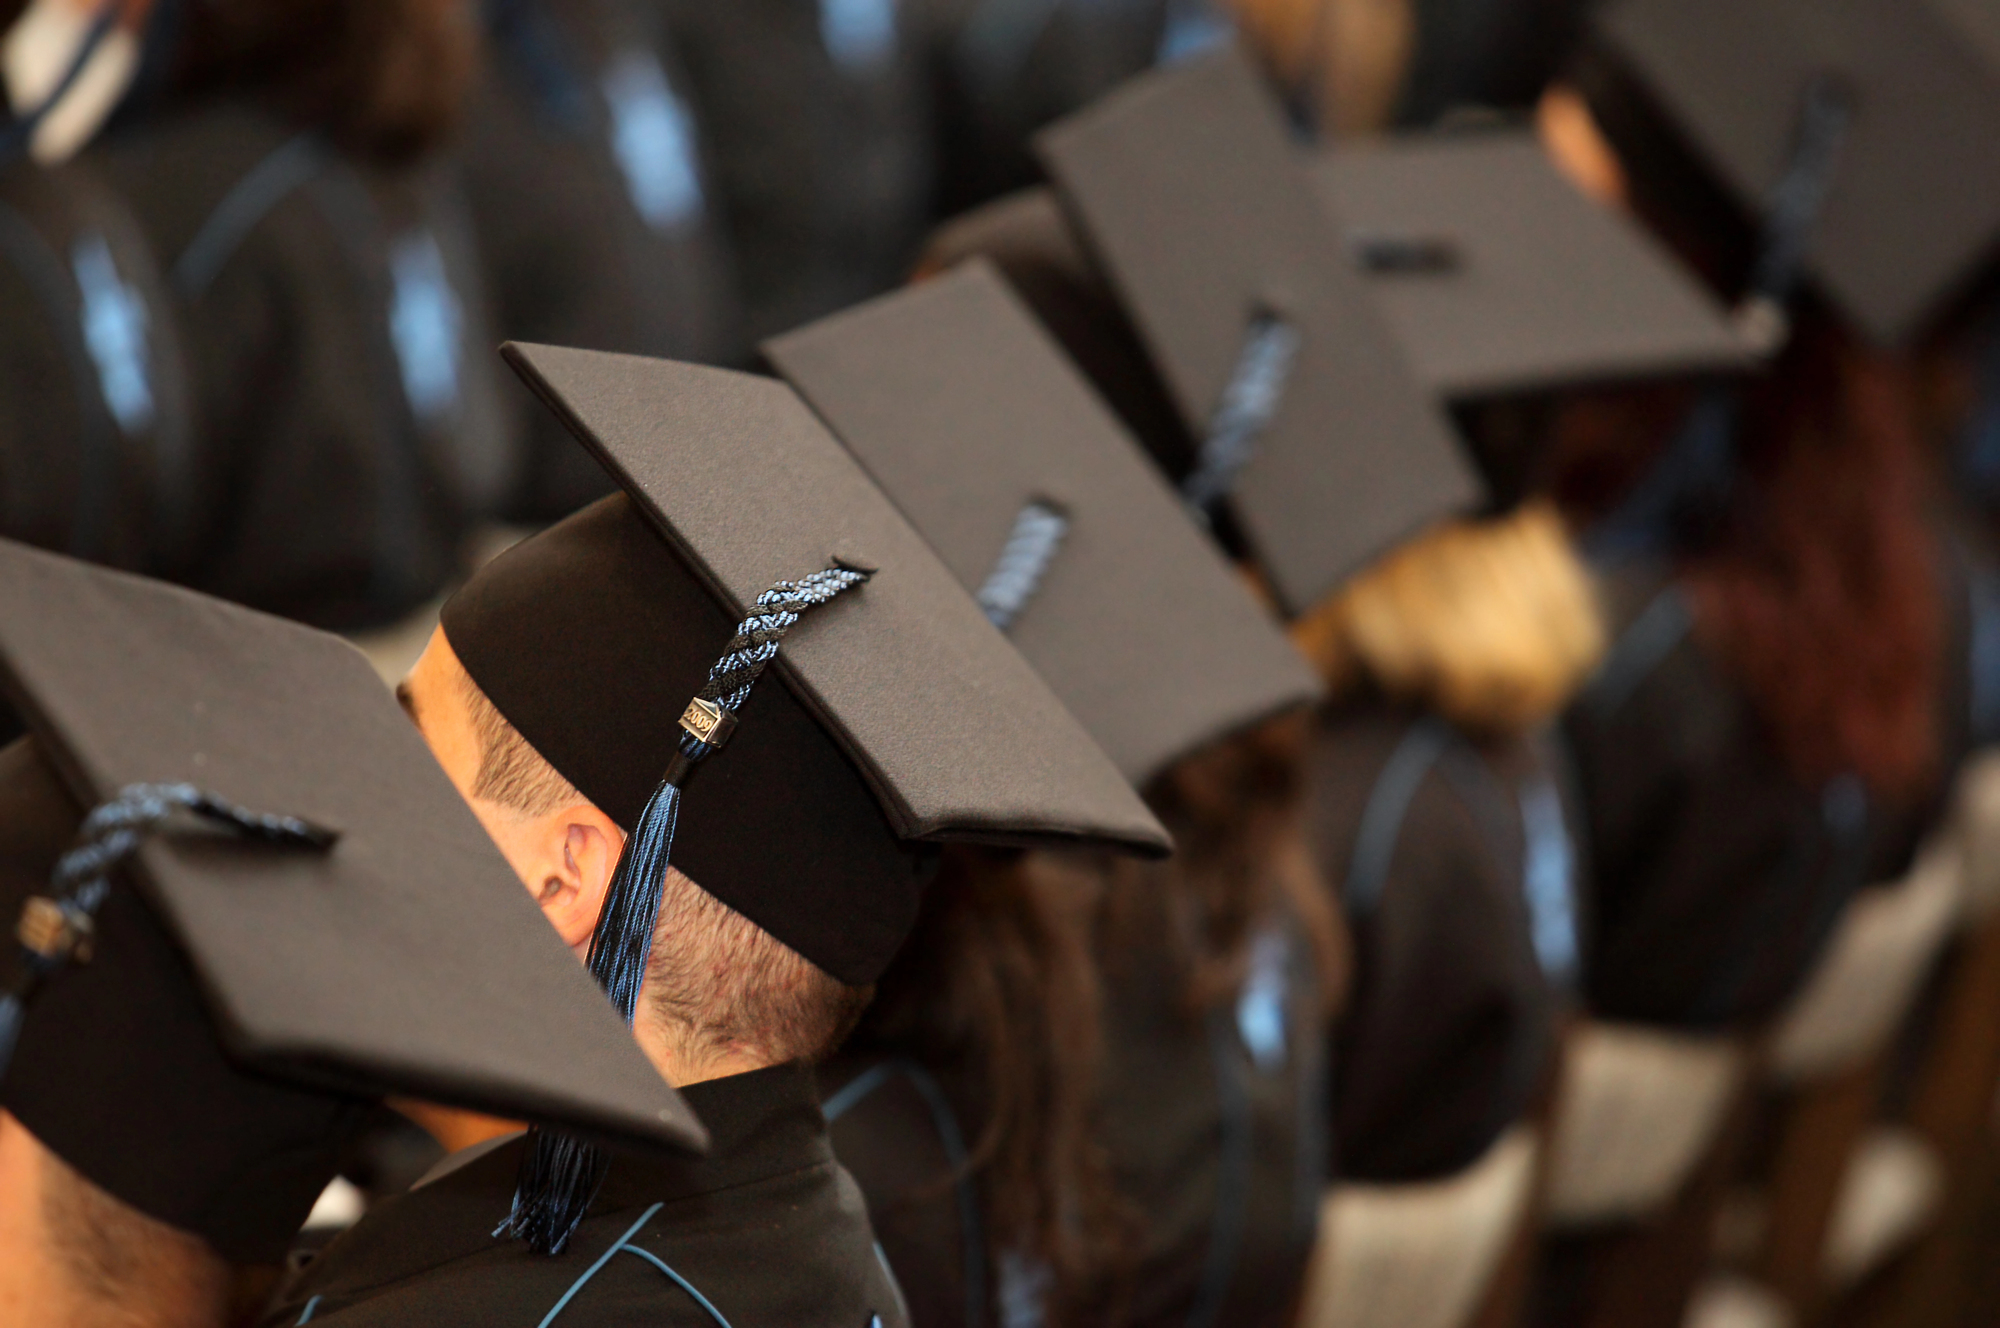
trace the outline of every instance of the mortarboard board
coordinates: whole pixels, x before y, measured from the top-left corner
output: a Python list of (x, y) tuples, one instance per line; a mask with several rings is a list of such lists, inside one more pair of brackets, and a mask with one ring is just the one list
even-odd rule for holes
[[(619, 481), (624, 490), (519, 545), (483, 569), (443, 608), (442, 630), (475, 683), (541, 756), (629, 832), (618, 875), (652, 885), (653, 897), (621, 902), (616, 879), (593, 945), (593, 967), (629, 1019), (666, 857), (699, 886), (844, 983), (873, 983), (910, 931), (934, 844), (952, 839), (1005, 844), (1098, 842), (1158, 855), (1171, 841), (1109, 760), (792, 390), (769, 378), (639, 357), (520, 345), (505, 349), (516, 370)], [(854, 568), (851, 585), (800, 615), (771, 665), (779, 679), (724, 707), (742, 722), (715, 756), (699, 736), (714, 720), (681, 709), (757, 630), (756, 605), (776, 581)], [(560, 1249), (576, 1207), (546, 1217), (531, 1207), (522, 1230), (540, 1245)], [(596, 962), (608, 927), (636, 937), (635, 966)], [(672, 788), (688, 773), (676, 753), (702, 762), (684, 802)], [(524, 1178), (531, 1193), (574, 1188), (566, 1175), (552, 1187)]]
[(1177, 757), (1259, 719), (1318, 698), (1319, 681), (1082, 377), (989, 264), (978, 262), (768, 342), (764, 352), (865, 467), (1135, 785), (1143, 785)]
[(1232, 49), (1142, 77), (1038, 136), (1037, 148), (1084, 244), (1111, 283), (1189, 428), (1205, 439), (1184, 486), (1199, 501), (1215, 475), (1227, 482), (1231, 512), (1288, 612), (1303, 612), (1369, 558), (1436, 516), (1475, 504), (1479, 487), (1442, 413), (1413, 376), (1363, 285), (1336, 243), (1276, 107), (1243, 54)]
[(1619, 0), (1597, 16), (1596, 35), (1621, 67), (1630, 72), (1740, 207), (1757, 218), (1772, 210), (1792, 161), (1805, 107), (1815, 97), (1833, 96), (1841, 105), (1843, 122), (1824, 206), (1806, 250), (1808, 270), (1871, 337), (1884, 344), (1905, 343), (1977, 276), (2000, 236), (2000, 32), (1979, 0)]
[[(551, 1122), (623, 1140), (705, 1146), (706, 1133), (614, 1018), (361, 654), (335, 637), (176, 588), (0, 541), (0, 683), (29, 726), (38, 761), (10, 754), (11, 790), (0, 818), (46, 820), (55, 806), (71, 809), (55, 833), (66, 835), (87, 809), (108, 807), (138, 818), (135, 848), (85, 822), (87, 840), (107, 855), (65, 896), (33, 850), (36, 827), (9, 829), (4, 877), (10, 905), (32, 892), (46, 900), (123, 909), (140, 897), (179, 966), (200, 1033), (255, 1075), (335, 1095), (411, 1094), (492, 1114)], [(89, 963), (47, 944), (1, 1096), (49, 1145), (112, 1192), (183, 1226), (192, 1196), (146, 1198), (168, 1159), (140, 1157), (128, 1133), (103, 1137), (101, 1115), (71, 1112), (72, 1078), (130, 1086), (127, 1065), (103, 1065), (109, 1049), (177, 1077), (179, 1046), (124, 1046), (130, 1011), (169, 998), (120, 970), (110, 927)], [(227, 810), (150, 825), (154, 812), (191, 802), (179, 785), (293, 824), (240, 832)], [(62, 940), (48, 902), (23, 910), (23, 939)], [(120, 1031), (65, 1015), (83, 1008), (128, 1012)], [(88, 920), (70, 912), (68, 936), (89, 936)], [(130, 872), (111, 874), (128, 847)], [(132, 1111), (131, 1098), (98, 1110)]]
[(1635, 223), (1589, 200), (1558, 174), (1532, 132), (1408, 135), (1315, 155), (1310, 168), (1313, 182), (1419, 378), (1445, 398), (1462, 401), (1610, 382), (1745, 370), (1757, 359), (1718, 301)]

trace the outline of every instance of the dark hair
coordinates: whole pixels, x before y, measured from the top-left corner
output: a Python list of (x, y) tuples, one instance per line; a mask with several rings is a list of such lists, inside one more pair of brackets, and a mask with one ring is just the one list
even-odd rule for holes
[(1347, 966), (1345, 935), (1303, 835), (1303, 759), (1311, 723), (1308, 712), (1295, 712), (1229, 735), (1181, 759), (1151, 781), (1143, 792), (1150, 807), (1175, 838), (1175, 856), (1161, 861), (1111, 861), (1099, 928), (1099, 953), (1107, 968), (1117, 969), (1125, 952), (1165, 942), (1185, 973), (1187, 1007), (1194, 1012), (1233, 995), (1245, 975), (1248, 945), (1256, 924), (1276, 912), (1290, 913), (1306, 937), (1329, 1013), (1344, 991)]
[(470, 0), (188, 0), (182, 11), (174, 91), (189, 98), (221, 93), (252, 95), (300, 127), (321, 130), (348, 152), (392, 164), (410, 161), (439, 145), (454, 131), (470, 84), (478, 44)]
[[(1906, 807), (1928, 793), (1942, 765), (1937, 699), (1943, 683), (1946, 634), (1936, 539), (1929, 519), (1928, 452), (1918, 430), (1914, 385), (1904, 363), (1864, 346), (1844, 322), (1808, 293), (1797, 300), (1792, 336), (1773, 366), (1743, 389), (1736, 444), (1738, 472), (1727, 506), (1676, 550), (1678, 573), (1694, 604), (1697, 635), (1744, 689), (1794, 775), (1813, 784), (1842, 773), (1859, 774), (1877, 794)], [(1742, 291), (1753, 255), (1751, 228), (1658, 109), (1616, 63), (1597, 55), (1578, 66), (1579, 81), (1630, 177), (1630, 198), (1641, 220), (1727, 300)], [(1683, 387), (1586, 396), (1565, 409), (1556, 427), (1556, 495), (1572, 509), (1599, 515), (1671, 439), (1692, 395)]]
[(1100, 998), (1089, 943), (1091, 893), (1045, 860), (1022, 854), (956, 847), (945, 850), (938, 876), (928, 889), (914, 932), (878, 984), (876, 1002), (864, 1018), (859, 1039), (892, 1046), (944, 1071), (981, 1115), (967, 1166), (979, 1182), (992, 1252), (1018, 1251), (1041, 1260), (1054, 1276), (1048, 1307), (1051, 1323), (1075, 1322), (1121, 1258), (1127, 1231), (1107, 1159), (1094, 1127), (1101, 1044)]
[(1696, 608), (1697, 629), (1751, 693), (1794, 772), (1816, 783), (1846, 771), (1858, 774), (1879, 794), (1906, 807), (1931, 790), (1941, 764), (1938, 710), (1946, 635), (1936, 540), (1927, 518), (1927, 468), (1904, 373), (1822, 317), (1803, 322), (1774, 371), (1747, 394), (1741, 459), (1747, 484), (1718, 541), (1686, 559), (1683, 576)]

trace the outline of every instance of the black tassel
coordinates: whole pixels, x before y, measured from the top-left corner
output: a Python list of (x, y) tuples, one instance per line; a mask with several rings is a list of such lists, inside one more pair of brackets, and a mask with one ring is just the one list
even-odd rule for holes
[[(678, 751), (626, 840), (592, 936), (587, 964), (627, 1023), (633, 1022), (644, 978), (671, 855), (683, 783), (693, 767), (720, 747), (736, 724), (736, 714), (800, 614), (866, 581), (873, 573), (838, 563), (795, 582), (781, 581), (762, 594), (736, 632), (682, 719), (683, 737)], [(520, 1168), (512, 1213), (496, 1234), (523, 1238), (537, 1254), (561, 1254), (589, 1207), (609, 1170), (601, 1150), (555, 1132), (533, 1128)]]
[[(680, 783), (708, 748), (690, 736), (685, 738), (679, 758), (653, 793), (627, 839), (594, 930), (587, 965), (627, 1024), (634, 1018), (663, 894), (681, 797)], [(599, 1148), (562, 1133), (535, 1128), (530, 1131), (518, 1178), (513, 1210), (501, 1233), (523, 1239), (539, 1254), (560, 1254), (590, 1206), (608, 1171), (608, 1160)]]

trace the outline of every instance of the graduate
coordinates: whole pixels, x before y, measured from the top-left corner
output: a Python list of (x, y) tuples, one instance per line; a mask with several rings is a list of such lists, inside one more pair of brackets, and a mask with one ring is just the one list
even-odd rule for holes
[[(1037, 193), (1002, 201), (946, 231), (933, 253), (989, 252), (1122, 413), (1218, 537), (1255, 563), (1282, 608), (1309, 618), (1372, 560), (1437, 519), (1475, 507), (1480, 485), (1442, 413), (1413, 374), (1315, 199), (1265, 93), (1240, 57), (1227, 55), (1148, 78), (1046, 133), (1041, 146), (1063, 204)], [(1484, 927), (1457, 934), (1470, 949), (1440, 970), (1469, 979), (1420, 1007), (1438, 1039), (1383, 1034), (1335, 1041), (1334, 1176), (1343, 1175), (1347, 1125), (1358, 1125), (1356, 1163), (1385, 1179), (1443, 1176), (1476, 1158), (1527, 1109), (1549, 1065), (1553, 1039), (1551, 980), (1536, 961), (1516, 830), (1497, 840), (1465, 837), (1485, 871), (1446, 877), (1446, 889), (1486, 898)], [(1335, 759), (1313, 756), (1327, 777), (1308, 803), (1312, 820), (1331, 820), (1316, 846), (1319, 867), (1336, 892), (1352, 877), (1351, 819), (1373, 778), (1350, 734), (1316, 739), (1353, 754), (1342, 779)], [(1373, 890), (1355, 891), (1357, 989), (1342, 1026), (1365, 1029), (1408, 1014), (1396, 1000), (1375, 1007), (1368, 982), (1382, 971), (1375, 924)], [(1447, 919), (1475, 909), (1452, 893), (1453, 904), (1415, 907), (1419, 935), (1448, 939)], [(1567, 678), (1581, 665), (1565, 643), (1553, 672)], [(1441, 1075), (1421, 1090), (1413, 1062)]]
[(915, 922), (943, 840), (1100, 843), (1158, 855), (1171, 842), (1136, 794), (787, 386), (727, 371), (585, 351), (513, 347), (515, 367), (617, 478), (622, 489), (499, 557), (446, 604), (439, 632), (403, 692), (421, 731), (564, 941), (586, 961), (663, 1076), (684, 1088), (713, 1141), (700, 1163), (604, 1152), (592, 1142), (549, 1131), (503, 1133), (448, 1160), (436, 1179), (364, 1218), (291, 1285), (269, 1322), (400, 1323), (488, 1323), (499, 1317), (645, 1323), (907, 1323), (854, 1182), (831, 1155), (810, 1067), (844, 1038)]
[[(876, 1007), (839, 1059), (824, 1069), (836, 1148), (857, 1172), (918, 1324), (972, 1324), (1028, 1315), (1048, 1324), (1146, 1320), (1213, 1301), (1232, 1322), (1271, 1321), (1293, 1297), (1310, 1244), (1325, 1156), (1325, 1016), (1340, 987), (1339, 935), (1302, 839), (1298, 757), (1316, 685), (1308, 668), (1119, 424), (995, 270), (978, 262), (767, 343), (766, 353), (884, 487), (1176, 834), (1178, 856), (1158, 865), (1072, 855), (961, 861), (936, 884), (920, 925), (944, 944), (914, 944), (885, 977)], [(1111, 997), (1099, 1023), (1096, 966)]]
[(0, 973), (0, 1318), (24, 1327), (106, 1323), (213, 1325), (250, 1321), (271, 1290), (288, 1244), (377, 1098), (395, 1092), (582, 1131), (597, 1139), (685, 1156), (707, 1147), (708, 1133), (652, 1066), (548, 928), (360, 654), (336, 638), (172, 587), (0, 541), (0, 679), (33, 733), (0, 752), (0, 896), (13, 934)]
[(0, 484), (7, 494), (0, 534), (93, 561), (157, 575), (171, 575), (185, 565), (197, 499), (196, 437), (177, 316), (151, 250), (129, 210), (91, 163), (74, 158), (113, 110), (135, 65), (145, 5), (127, 5), (99, 16), (97, 7), (63, 0), (16, 1), (0, 7), (1, 63), (11, 110), (0, 155), (0, 386)]
[[(458, 152), (472, 224), (493, 302), (495, 331), (504, 338), (720, 364), (742, 359), (732, 270), (714, 207), (713, 186), (687, 80), (657, 12), (641, 0), (503, 0), (484, 6), (484, 55)], [(549, 412), (530, 409), (525, 431), (526, 454), (507, 516), (540, 523), (559, 518), (609, 491), (610, 481)]]
[(456, 122), (472, 65), (473, 33), (462, 5), (428, 0), (223, 1), (162, 7), (150, 17), (134, 82), (94, 156), (131, 205), (164, 268), (182, 317), (203, 443), (194, 463), (210, 501), (194, 520), (198, 536), (183, 579), (199, 589), (334, 630), (355, 631), (391, 625), (437, 595), (460, 568), (460, 546), (473, 519), (491, 513), (513, 484), (519, 458), (489, 353), (488, 313), (460, 207), (432, 154)]

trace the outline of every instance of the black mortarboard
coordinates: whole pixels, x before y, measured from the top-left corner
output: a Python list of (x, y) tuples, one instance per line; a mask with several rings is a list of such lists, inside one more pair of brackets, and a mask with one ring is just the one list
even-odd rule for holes
[(1364, 561), (1436, 516), (1475, 504), (1479, 487), (1444, 417), (1411, 373), (1366, 291), (1337, 245), (1275, 104), (1244, 55), (1231, 49), (1143, 77), (1037, 137), (1038, 149), (1088, 249), (1113, 284), (1190, 430), (1205, 440), (1183, 486), (1198, 500), (1226, 487), (1232, 513), (1287, 611), (1308, 609)]
[[(72, 807), (63, 834), (91, 807), (82, 842), (103, 856), (67, 890), (10, 851), (4, 881), (25, 947), (9, 987), (26, 1005), (3, 1099), (49, 1146), (114, 1193), (169, 1221), (203, 1230), (184, 1208), (199, 1196), (155, 1192), (172, 1159), (139, 1155), (122, 1112), (156, 1110), (77, 1083), (133, 1087), (127, 1061), (179, 1079), (220, 1055), (136, 1041), (130, 1031), (154, 1003), (178, 999), (207, 1013), (190, 1039), (219, 1047), (251, 1073), (337, 1095), (401, 1094), (628, 1139), (702, 1146), (705, 1132), (606, 1007), (361, 654), (336, 637), (175, 588), (0, 541), (0, 679), (42, 755)], [(117, 954), (138, 954), (130, 927), (163, 925), (169, 969), (186, 974), (164, 995), (121, 966)], [(127, 874), (157, 922), (104, 924), (91, 962), (65, 943), (90, 934), (95, 908), (130, 911)], [(224, 802), (290, 821), (239, 824)], [(0, 819), (29, 814), (35, 799), (10, 796)], [(84, 1009), (108, 1012), (109, 1024), (75, 1016)], [(137, 1088), (138, 1102), (176, 1096)], [(130, 873), (112, 872), (130, 847)]]
[(1599, 12), (1596, 32), (1616, 61), (1636, 79), (1737, 203), (1754, 216), (1767, 217), (1790, 168), (1808, 103), (1832, 99), (1843, 119), (1824, 206), (1806, 251), (1808, 270), (1868, 334), (1887, 345), (1905, 342), (1978, 274), (2000, 236), (2000, 29), (1981, 0), (1620, 0)]
[(1634, 222), (1591, 201), (1558, 174), (1532, 132), (1406, 135), (1363, 147), (1316, 154), (1310, 166), (1314, 184), (1419, 378), (1444, 397), (1461, 401), (1609, 382), (1747, 369), (1757, 358), (1717, 300)]
[(1141, 785), (1181, 755), (1258, 719), (1319, 696), (1317, 678), (1074, 367), (990, 266), (980, 262), (765, 343), (765, 353), (836, 433), (1135, 784)]
[[(873, 983), (912, 927), (933, 842), (956, 839), (1008, 843), (1101, 841), (1145, 853), (1165, 853), (1171, 841), (1112, 764), (851, 458), (784, 383), (734, 372), (605, 353), (510, 345), (509, 360), (625, 489), (516, 547), (480, 572), (443, 610), (443, 631), (473, 680), (539, 754), (629, 832), (593, 946), (592, 967), (630, 1018), (666, 859), (714, 896), (844, 983)], [(829, 602), (805, 608), (779, 652), (753, 609), (775, 584), (823, 573), (845, 579)], [(763, 643), (781, 680), (747, 692), (747, 682), (701, 712), (718, 672)], [(561, 1246), (570, 1212), (524, 1231), (539, 1244)], [(738, 707), (742, 726), (712, 759)], [(676, 787), (698, 760), (684, 805)]]

